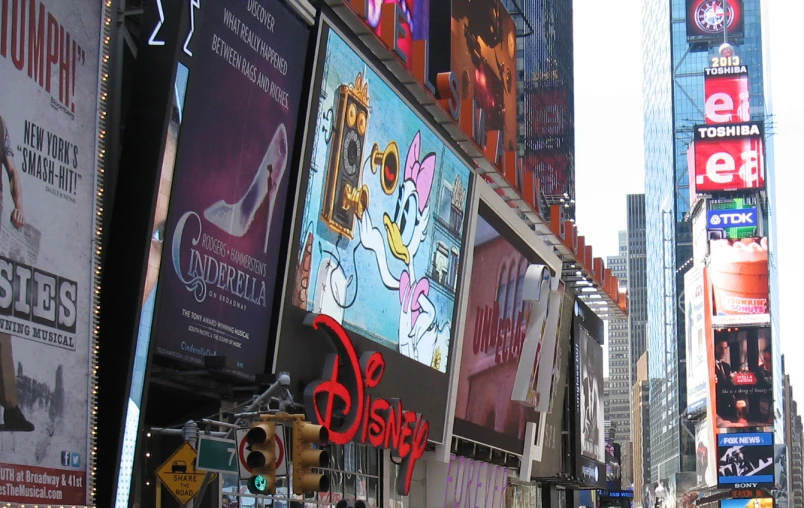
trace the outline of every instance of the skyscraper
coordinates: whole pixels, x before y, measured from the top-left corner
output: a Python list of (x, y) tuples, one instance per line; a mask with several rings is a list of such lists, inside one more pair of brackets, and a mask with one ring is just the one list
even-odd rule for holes
[[(608, 379), (604, 386), (604, 399), (605, 421), (613, 428), (614, 441), (624, 446), (630, 439), (631, 422), (630, 411), (631, 368), (629, 351), (630, 347), (628, 318), (623, 319), (613, 319), (608, 322), (608, 338), (606, 343), (608, 350)], [(613, 275), (617, 277), (621, 288), (626, 289), (628, 285), (628, 242), (626, 231), (618, 231), (619, 247), (617, 256), (608, 256), (606, 262)]]
[[(701, 0), (647, 0), (643, 5), (643, 74), (646, 210), (647, 238), (647, 286), (654, 289), (648, 293), (648, 314), (651, 324), (646, 342), (649, 353), (651, 451), (651, 480), (668, 478), (677, 471), (694, 471), (695, 459), (690, 438), (694, 433), (682, 428), (686, 421), (682, 416), (686, 408), (686, 366), (684, 306), (680, 304), (683, 296), (684, 274), (692, 262), (692, 228), (686, 217), (690, 207), (690, 178), (687, 165), (688, 147), (693, 138), (693, 126), (704, 123), (704, 68), (710, 67), (711, 57), (719, 56), (718, 48), (723, 41), (722, 14), (709, 19), (714, 25), (697, 27), (704, 36), (688, 38), (688, 26), (695, 30), (695, 21), (705, 22), (704, 17), (695, 16), (699, 9), (706, 9)], [(729, 39), (749, 71), (751, 120), (762, 120), (766, 114), (763, 78), (760, 0), (733, 0), (743, 15), (742, 33)]]
[(779, 480), (785, 480), (788, 488), (788, 506), (804, 506), (804, 464), (802, 454), (802, 419), (798, 412), (798, 406), (794, 398), (794, 394), (789, 375), (785, 374), (784, 379), (784, 402), (786, 423), (785, 428), (785, 445), (787, 449), (787, 459), (786, 478)]
[(648, 353), (644, 352), (636, 363), (635, 376), (635, 382), (632, 387), (631, 407), (632, 415), (633, 441), (633, 477), (635, 500), (642, 499), (643, 487), (649, 483), (650, 463), (650, 443), (648, 361)]
[(636, 382), (636, 364), (646, 349), (646, 342), (645, 331), (648, 320), (647, 305), (647, 279), (645, 194), (633, 194), (627, 196), (627, 204), (628, 282), (627, 286), (629, 303), (629, 316), (628, 321), (630, 344), (630, 359), (631, 371), (630, 387)]

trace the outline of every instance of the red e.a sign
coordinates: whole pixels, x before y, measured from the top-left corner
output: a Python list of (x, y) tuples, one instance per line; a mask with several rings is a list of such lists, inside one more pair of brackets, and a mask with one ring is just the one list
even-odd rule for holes
[(705, 115), (707, 124), (716, 124), (746, 122), (750, 121), (749, 84), (747, 66), (736, 66), (734, 67), (718, 67), (705, 69)]
[(694, 186), (697, 193), (703, 192), (724, 191), (747, 189), (761, 189), (765, 187), (763, 134), (761, 122), (748, 122), (740, 124), (721, 125), (716, 127), (705, 125), (695, 127), (694, 142)]

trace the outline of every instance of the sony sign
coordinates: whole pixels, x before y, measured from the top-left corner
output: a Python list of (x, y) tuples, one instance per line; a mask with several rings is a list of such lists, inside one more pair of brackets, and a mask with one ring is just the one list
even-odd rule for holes
[(733, 227), (757, 227), (757, 208), (745, 208), (747, 209), (729, 210), (709, 210), (707, 213), (707, 223), (708, 229), (723, 229)]
[(757, 483), (736, 483), (738, 484), (734, 484), (734, 488), (757, 488), (759, 484)]

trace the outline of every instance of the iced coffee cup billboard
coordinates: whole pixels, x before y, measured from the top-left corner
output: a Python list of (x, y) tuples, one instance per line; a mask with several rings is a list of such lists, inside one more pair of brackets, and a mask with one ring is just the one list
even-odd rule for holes
[(710, 241), (710, 257), (709, 274), (712, 286), (714, 315), (712, 321), (715, 326), (743, 325), (750, 324), (764, 324), (769, 322), (768, 242), (766, 237), (761, 238), (725, 239), (715, 239)]

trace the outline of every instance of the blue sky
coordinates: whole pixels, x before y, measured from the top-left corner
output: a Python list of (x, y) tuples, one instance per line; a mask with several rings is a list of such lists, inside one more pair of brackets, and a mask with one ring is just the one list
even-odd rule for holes
[[(626, 226), (626, 194), (644, 192), (643, 142), (642, 137), (642, 2), (629, 1), (613, 9), (613, 4), (596, 0), (574, 0), (576, 152), (576, 217), (579, 230), (594, 247), (595, 255), (603, 257), (617, 253), (617, 232)], [(793, 272), (801, 239), (795, 218), (802, 214), (795, 205), (799, 190), (804, 180), (797, 172), (804, 170), (804, 164), (796, 146), (804, 141), (804, 79), (796, 37), (804, 11), (804, 3), (787, 0), (767, 0), (770, 7), (770, 44), (772, 63), (766, 70), (770, 69), (776, 166), (767, 171), (775, 171), (777, 191), (775, 206), (779, 234), (777, 251), (774, 255), (780, 272), (780, 289), (782, 348), (793, 385), (804, 395), (804, 369), (794, 369), (804, 361), (804, 352), (794, 328), (798, 293)], [(605, 55), (616, 55), (616, 59), (607, 59)]]

